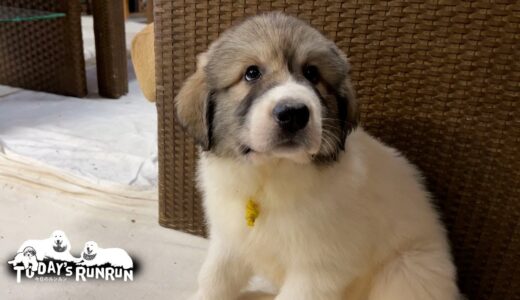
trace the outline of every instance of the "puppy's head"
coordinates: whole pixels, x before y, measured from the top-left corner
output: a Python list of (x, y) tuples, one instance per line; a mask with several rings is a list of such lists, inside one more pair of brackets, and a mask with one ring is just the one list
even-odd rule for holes
[(96, 242), (92, 241), (89, 241), (85, 243), (84, 249), (82, 252), (81, 256), (84, 260), (89, 261), (94, 260), (97, 255), (99, 248)]
[(70, 250), (70, 243), (67, 237), (63, 231), (59, 230), (55, 230), (52, 234), (51, 236), (53, 249), (57, 252), (63, 252), (69, 250)]
[(276, 158), (285, 158), (300, 162), (335, 160), (344, 147), (346, 136), (357, 125), (357, 107), (348, 76), (348, 64), (345, 56), (336, 45), (303, 21), (278, 13), (272, 13), (251, 18), (226, 32), (210, 46), (207, 52), (199, 55), (197, 70), (184, 84), (175, 100), (179, 120), (195, 138), (204, 151), (210, 151), (218, 156), (239, 157), (254, 161)]
[(30, 258), (31, 257), (35, 256), (36, 254), (36, 252), (34, 248), (30, 246), (26, 246), (28, 247), (25, 247), (23, 251), (23, 255)]
[(68, 241), (66, 236), (64, 232), (60, 230), (55, 230), (51, 235), (51, 237), (53, 241), (53, 246), (62, 246), (60, 245), (66, 246), (67, 243), (66, 242)]
[(98, 245), (96, 242), (92, 241), (89, 241), (85, 243), (84, 251), (83, 252), (87, 254), (92, 255), (96, 254), (98, 249)]

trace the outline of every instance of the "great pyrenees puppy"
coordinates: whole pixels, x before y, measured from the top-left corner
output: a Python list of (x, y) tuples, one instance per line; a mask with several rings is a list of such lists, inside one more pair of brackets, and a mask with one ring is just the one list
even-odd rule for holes
[(459, 298), (454, 267), (445, 231), (421, 181), (421, 175), (399, 152), (385, 145), (358, 127), (358, 107), (348, 75), (349, 65), (345, 56), (337, 46), (303, 21), (277, 12), (253, 17), (225, 32), (198, 59), (197, 70), (183, 85), (175, 100), (178, 119), (195, 138), (201, 148), (198, 170), (198, 184), (203, 192), (205, 209), (210, 231), (210, 245), (208, 254), (199, 276), (199, 287), (195, 299), (214, 300), (236, 299), (252, 275), (262, 275), (279, 287), (277, 300), (334, 300), (338, 299), (375, 300), (453, 300)]

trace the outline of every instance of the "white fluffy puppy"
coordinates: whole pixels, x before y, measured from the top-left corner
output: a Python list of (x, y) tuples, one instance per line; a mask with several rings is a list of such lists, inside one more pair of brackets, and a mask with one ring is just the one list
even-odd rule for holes
[(357, 127), (358, 109), (348, 75), (348, 64), (345, 56), (336, 45), (304, 22), (278, 13), (254, 17), (222, 34), (199, 59), (197, 71), (185, 82), (175, 100), (179, 120), (195, 138), (202, 150), (198, 171), (199, 184), (204, 194), (204, 203), (210, 230), (209, 253), (200, 273), (197, 299), (218, 300), (235, 299), (254, 273), (269, 279), (280, 288), (276, 300), (338, 300), (342, 299), (373, 300), (453, 300), (459, 297), (456, 281), (456, 274), (444, 229), (415, 168), (395, 150), (386, 146)]
[(84, 249), (80, 257), (84, 260), (79, 265), (92, 266), (100, 266), (108, 263), (109, 264), (115, 267), (121, 267), (125, 269), (133, 268), (133, 262), (131, 258), (125, 250), (118, 248), (100, 248), (96, 242), (92, 241), (87, 241), (85, 245)]
[(72, 262), (73, 261), (77, 261), (77, 259), (70, 254), (71, 245), (69, 240), (64, 232), (60, 230), (55, 230), (49, 238), (41, 240), (28, 240), (23, 243), (19, 248), (18, 252), (22, 252), (28, 247), (32, 247), (36, 252), (36, 259), (40, 261), (44, 259), (45, 257), (53, 259)]

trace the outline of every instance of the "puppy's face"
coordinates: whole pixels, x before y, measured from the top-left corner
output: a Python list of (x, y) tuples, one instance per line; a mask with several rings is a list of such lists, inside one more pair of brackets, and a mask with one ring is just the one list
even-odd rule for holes
[(57, 230), (52, 233), (51, 237), (53, 240), (54, 246), (67, 246), (66, 243), (67, 239), (64, 232), (59, 230)]
[(30, 258), (36, 255), (36, 252), (34, 248), (29, 246), (24, 249), (23, 254), (24, 256)]
[(344, 149), (345, 139), (348, 133), (357, 123), (357, 108), (348, 77), (348, 64), (345, 57), (333, 43), (302, 21), (277, 13), (250, 18), (240, 25), (225, 32), (217, 41), (212, 44), (207, 52), (199, 56), (197, 70), (185, 83), (175, 99), (179, 120), (194, 136), (203, 149), (220, 156), (238, 157), (254, 161), (261, 161), (273, 158), (285, 158), (300, 162), (315, 162), (335, 160), (339, 152)]
[(95, 254), (97, 253), (98, 247), (97, 243), (93, 241), (89, 241), (85, 243), (84, 252), (90, 255)]

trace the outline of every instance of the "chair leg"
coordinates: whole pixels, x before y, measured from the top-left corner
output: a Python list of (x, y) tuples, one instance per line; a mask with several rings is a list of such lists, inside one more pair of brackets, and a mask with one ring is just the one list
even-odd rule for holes
[(94, 26), (96, 50), (96, 58), (99, 95), (110, 98), (118, 98), (128, 92), (127, 55), (126, 50), (124, 12), (124, 6), (122, 2), (118, 1), (93, 0), (93, 8)]

